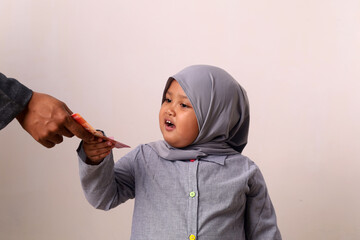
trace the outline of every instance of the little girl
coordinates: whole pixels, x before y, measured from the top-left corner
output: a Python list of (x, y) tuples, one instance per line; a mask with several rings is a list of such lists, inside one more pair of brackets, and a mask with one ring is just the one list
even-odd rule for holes
[(164, 140), (138, 146), (114, 164), (111, 143), (96, 139), (90, 142), (83, 142), (78, 149), (81, 182), (87, 199), (95, 208), (108, 210), (130, 199), (135, 198), (131, 238), (133, 240), (156, 240), (160, 239), (173, 240), (221, 240), (248, 239), (264, 240), (281, 239), (274, 210), (262, 175), (255, 163), (241, 154), (247, 142), (249, 123), (249, 106), (245, 90), (225, 71), (216, 67), (204, 65), (196, 65), (188, 67), (168, 79), (163, 95), (159, 118), (160, 127)]

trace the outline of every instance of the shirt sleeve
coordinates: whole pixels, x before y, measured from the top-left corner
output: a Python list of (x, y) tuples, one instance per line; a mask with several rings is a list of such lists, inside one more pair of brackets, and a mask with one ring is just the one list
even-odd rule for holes
[(6, 126), (25, 108), (32, 96), (32, 91), (28, 88), (16, 80), (11, 78), (8, 78), (0, 72), (0, 130)]
[(247, 199), (245, 217), (245, 226), (247, 238), (245, 239), (252, 240), (260, 239), (277, 240), (282, 240), (281, 235), (277, 225), (276, 214), (273, 206), (266, 186), (265, 181), (258, 167), (254, 165), (255, 169), (254, 173), (249, 180), (248, 184), (250, 189), (247, 195)]
[(126, 201), (135, 197), (135, 186), (131, 161), (131, 153), (119, 160), (122, 164), (117, 164), (117, 168), (115, 170), (114, 164), (112, 151), (99, 165), (89, 165), (85, 163), (86, 156), (81, 143), (78, 149), (77, 148), (79, 163), (79, 171), (82, 187), (86, 198), (91, 205), (98, 209), (107, 210), (113, 208)]

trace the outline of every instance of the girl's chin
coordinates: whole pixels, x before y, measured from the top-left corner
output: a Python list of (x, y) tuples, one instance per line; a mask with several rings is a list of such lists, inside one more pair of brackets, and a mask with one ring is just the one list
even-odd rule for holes
[(185, 145), (187, 144), (183, 144), (175, 143), (171, 141), (164, 139), (171, 147), (181, 149), (181, 148), (185, 148), (185, 147), (189, 146), (189, 144)]

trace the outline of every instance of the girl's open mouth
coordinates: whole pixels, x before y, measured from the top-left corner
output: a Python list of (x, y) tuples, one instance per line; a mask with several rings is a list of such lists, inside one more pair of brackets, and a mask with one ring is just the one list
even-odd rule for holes
[(167, 120), (166, 119), (165, 124), (167, 130), (171, 130), (175, 128), (175, 125), (169, 120)]

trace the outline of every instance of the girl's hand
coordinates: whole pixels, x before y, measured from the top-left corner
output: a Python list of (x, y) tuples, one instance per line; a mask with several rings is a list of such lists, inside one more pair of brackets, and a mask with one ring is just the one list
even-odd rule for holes
[(103, 161), (103, 160), (106, 156), (110, 154), (111, 150), (114, 146), (113, 145), (110, 141), (106, 141), (101, 138), (95, 137), (92, 140), (83, 142), (83, 148), (87, 157), (86, 162), (87, 164), (96, 165)]

